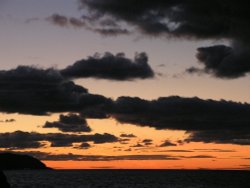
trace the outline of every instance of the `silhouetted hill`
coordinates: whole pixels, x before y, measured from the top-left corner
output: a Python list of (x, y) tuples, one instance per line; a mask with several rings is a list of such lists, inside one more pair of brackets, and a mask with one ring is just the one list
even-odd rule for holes
[(37, 159), (27, 155), (22, 155), (10, 153), (0, 153), (0, 170), (14, 170), (35, 169), (51, 169), (47, 167), (46, 166), (46, 165)]
[(6, 177), (2, 171), (0, 171), (0, 187), (3, 188), (10, 188), (10, 186), (8, 182), (7, 181)]

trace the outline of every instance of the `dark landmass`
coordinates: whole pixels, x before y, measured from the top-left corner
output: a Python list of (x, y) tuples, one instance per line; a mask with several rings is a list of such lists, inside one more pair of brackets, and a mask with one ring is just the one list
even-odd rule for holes
[(2, 171), (0, 171), (0, 186), (4, 188), (9, 188), (10, 186), (8, 182), (6, 177)]
[(0, 170), (39, 170), (52, 169), (50, 168), (49, 168), (43, 163), (37, 159), (33, 157), (26, 155), (22, 155), (10, 153), (0, 153)]

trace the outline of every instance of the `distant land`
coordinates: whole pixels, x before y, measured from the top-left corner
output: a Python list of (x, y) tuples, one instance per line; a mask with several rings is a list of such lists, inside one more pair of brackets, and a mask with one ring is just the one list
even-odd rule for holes
[(30, 170), (39, 170), (39, 169), (43, 170), (48, 169), (52, 169), (48, 167), (43, 163), (37, 159), (28, 155), (23, 155), (11, 153), (0, 153), (0, 170), (25, 170), (29, 169)]

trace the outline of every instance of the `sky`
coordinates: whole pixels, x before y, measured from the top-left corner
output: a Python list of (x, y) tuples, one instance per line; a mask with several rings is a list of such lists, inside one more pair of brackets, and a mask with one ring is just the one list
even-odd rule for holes
[(1, 0), (0, 5), (0, 61), (0, 151), (32, 155), (55, 169), (105, 169), (109, 168), (122, 169), (236, 169), (250, 170), (250, 152), (250, 87), (249, 83), (250, 61), (249, 21), (246, 17), (249, 7), (234, 1), (212, 0), (208, 2), (201, 2), (197, 0), (162, 1), (110, 0), (45, 0), (41, 1), (31, 0)]

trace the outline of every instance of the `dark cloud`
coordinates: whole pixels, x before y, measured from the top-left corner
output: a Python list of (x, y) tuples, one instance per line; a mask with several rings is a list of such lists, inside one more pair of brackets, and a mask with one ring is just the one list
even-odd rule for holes
[(59, 71), (52, 69), (43, 69), (34, 67), (24, 66), (20, 66), (15, 69), (13, 69), (6, 71), (0, 71), (0, 111), (10, 113), (19, 113), (28, 114), (43, 115), (55, 112), (78, 112), (85, 108), (97, 106), (102, 104), (111, 102), (111, 100), (104, 97), (100, 95), (94, 95), (88, 93), (87, 89), (63, 78)]
[(54, 14), (50, 16), (51, 17), (46, 18), (46, 20), (53, 24), (57, 25), (61, 27), (67, 27), (71, 26), (75, 28), (78, 28), (85, 27), (85, 25), (84, 21), (73, 17), (69, 18), (63, 15), (59, 14)]
[(209, 155), (197, 155), (193, 156), (182, 156), (182, 158), (192, 158), (190, 159), (195, 158), (197, 159), (197, 158), (201, 159), (206, 158), (216, 158), (216, 157)]
[(228, 144), (246, 145), (250, 145), (250, 132), (249, 127), (248, 125), (248, 129), (240, 128), (234, 130), (230, 130), (226, 129), (218, 131), (218, 130), (197, 131), (195, 131), (190, 133), (191, 135), (186, 139), (184, 140), (187, 142), (200, 142), (209, 143)]
[[(191, 135), (182, 143), (193, 141), (191, 142), (220, 143), (227, 143), (245, 145), (250, 145), (250, 105), (246, 103), (240, 103), (222, 100), (218, 101), (212, 100), (204, 100), (196, 97), (192, 98), (186, 98), (175, 96), (170, 97), (162, 97), (156, 100), (144, 100), (137, 97), (121, 97), (116, 100), (110, 113), (116, 120), (122, 123), (129, 123), (141, 126), (149, 126), (158, 129), (185, 130)], [(224, 135), (227, 131), (228, 135)]]
[(19, 149), (36, 148), (40, 148), (46, 146), (40, 141), (44, 141), (40, 139), (39, 140), (39, 135), (35, 133), (32, 133), (30, 134), (26, 132), (16, 131), (17, 132), (9, 133), (0, 133), (0, 148), (15, 149)]
[(178, 146), (176, 144), (171, 142), (172, 141), (167, 140), (165, 141), (159, 146), (162, 147), (174, 146)]
[(70, 114), (66, 115), (60, 115), (59, 120), (60, 121), (50, 122), (46, 122), (43, 128), (58, 128), (60, 131), (65, 132), (90, 132), (91, 130), (91, 129), (88, 125), (85, 119), (76, 114)]
[(212, 38), (225, 37), (244, 38), (248, 35), (250, 30), (248, 25), (249, 19), (245, 16), (248, 12), (248, 7), (241, 3), (231, 0), (227, 1), (219, 0), (212, 0), (208, 2), (201, 2), (198, 0), (192, 0), (188, 1), (184, 0), (168, 0), (164, 1), (160, 0), (139, 2), (135, 0), (123, 0), (118, 2), (115, 0), (79, 0), (81, 4), (81, 8), (89, 11), (85, 17), (87, 17), (89, 21), (94, 22), (101, 21), (103, 17), (108, 17), (117, 23), (124, 21), (129, 24), (136, 27), (141, 31), (147, 34), (154, 35), (159, 35), (164, 34), (173, 35), (177, 37), (181, 37)]
[(141, 142), (145, 145), (148, 146), (148, 145), (152, 145), (153, 143), (152, 144), (153, 140), (151, 139), (145, 139)]
[(126, 81), (136, 79), (143, 79), (150, 78), (154, 77), (154, 72), (148, 64), (148, 58), (146, 53), (140, 53), (136, 54), (134, 61), (126, 58), (124, 53), (119, 53), (115, 55), (107, 52), (102, 56), (98, 54), (91, 56), (87, 59), (85, 59), (78, 61), (74, 64), (65, 68), (65, 69), (61, 70), (61, 73), (64, 77), (73, 79), (78, 78), (86, 78), (91, 77), (101, 79), (117, 80), (122, 81)]
[(139, 143), (136, 144), (131, 146), (132, 147), (140, 148), (141, 147), (145, 147), (145, 146)]
[[(162, 36), (178, 38), (193, 39), (227, 39), (233, 42), (232, 47), (222, 46), (214, 46), (206, 48), (199, 48), (198, 58), (205, 66), (204, 71), (217, 77), (222, 78), (236, 78), (244, 76), (249, 72), (249, 64), (250, 30), (248, 14), (249, 8), (246, 4), (231, 0), (226, 1), (222, 0), (211, 0), (206, 2), (202, 2), (198, 0), (171, 0), (161, 1), (163, 0), (149, 1), (123, 0), (118, 2), (115, 0), (79, 0), (81, 7), (85, 13), (84, 17), (86, 22), (98, 24), (103, 27), (111, 23), (115, 23), (115, 28), (119, 27), (122, 28), (123, 22), (127, 23), (130, 30), (134, 28), (144, 34), (154, 36)], [(196, 69), (187, 69), (193, 73), (197, 72), (199, 73), (203, 71)], [(101, 21), (105, 18), (109, 20), (106, 24)], [(245, 44), (243, 45), (233, 45), (236, 43)]]
[(229, 79), (237, 78), (242, 77), (246, 75), (250, 72), (250, 48), (245, 46), (240, 45), (236, 45), (232, 47), (230, 47), (222, 45), (217, 45), (219, 46), (206, 47), (198, 48), (198, 52), (197, 57), (204, 66), (203, 70), (195, 67), (188, 68), (187, 71), (192, 74), (193, 73), (199, 73), (197, 74), (206, 73), (211, 74), (217, 77)]
[[(90, 119), (104, 119), (109, 118), (109, 116), (105, 111), (105, 107), (106, 109), (109, 105), (107, 103), (104, 105), (100, 105), (97, 107), (90, 107), (81, 112), (80, 113), (81, 117), (87, 118)], [(109, 104), (112, 105), (112, 103)]]
[(134, 138), (137, 137), (133, 134), (124, 134), (124, 133), (119, 136), (121, 137), (130, 138)]
[(12, 118), (10, 119), (0, 120), (0, 123), (11, 123), (16, 121), (16, 120)]
[(240, 103), (222, 100), (220, 101), (210, 100), (204, 100), (196, 97), (192, 98), (187, 98), (176, 96), (169, 97), (162, 97), (155, 100), (146, 100), (135, 97), (119, 97), (114, 103), (114, 108), (111, 116), (115, 118), (122, 123), (129, 123), (144, 126), (150, 126), (159, 129), (189, 130), (191, 131), (200, 130), (229, 129), (235, 129), (242, 128), (249, 129), (250, 121), (250, 105), (246, 103)]
[(91, 146), (89, 143), (85, 142), (82, 143), (76, 148), (81, 149), (89, 149)]
[(180, 153), (178, 152), (182, 153), (183, 152), (184, 153), (195, 152), (191, 150), (161, 150), (156, 152), (167, 152)]
[(118, 138), (116, 136), (106, 133), (102, 134), (82, 135), (68, 134), (56, 133), (52, 133), (42, 134), (34, 132), (30, 132), (15, 131), (17, 132), (7, 133), (0, 133), (0, 147), (4, 148), (15, 149), (36, 148), (38, 148), (44, 146), (44, 142), (49, 142), (51, 145), (51, 147), (67, 147), (72, 146), (73, 143), (92, 142), (95, 144), (100, 144), (107, 143), (118, 142)]
[(205, 152), (223, 152), (221, 153), (228, 152), (236, 152), (236, 150), (226, 149), (193, 149), (194, 151)]
[(130, 140), (131, 139), (125, 138), (119, 140), (120, 142), (120, 144), (128, 144)]
[[(147, 63), (147, 58), (146, 54), (142, 53), (141, 54), (137, 54), (134, 61), (125, 58), (123, 54), (116, 54), (118, 55), (107, 54), (102, 57), (98, 58), (97, 55), (86, 60), (79, 61), (79, 62), (60, 71), (53, 68), (44, 69), (32, 66), (18, 66), (17, 68), (9, 70), (0, 70), (0, 112), (40, 115), (47, 115), (51, 113), (64, 112), (82, 112), (82, 117), (97, 118), (107, 118), (105, 111), (113, 103), (112, 100), (103, 96), (89, 93), (87, 89), (79, 85), (77, 85), (68, 78), (85, 77), (91, 77), (118, 80), (131, 80), (137, 78), (147, 78), (155, 76), (153, 72)], [(76, 68), (80, 68), (81, 73), (77, 72)], [(107, 65), (111, 66), (107, 70)]]

